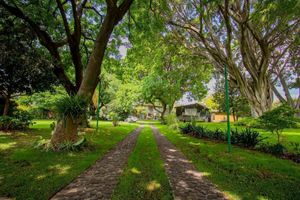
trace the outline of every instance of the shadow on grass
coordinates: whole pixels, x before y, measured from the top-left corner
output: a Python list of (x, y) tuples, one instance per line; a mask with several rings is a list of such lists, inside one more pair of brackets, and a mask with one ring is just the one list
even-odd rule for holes
[(0, 145), (3, 149), (0, 148), (0, 197), (7, 197), (19, 199), (34, 200), (47, 199), (60, 189), (66, 185), (78, 175), (100, 158), (116, 144), (127, 136), (136, 126), (124, 126), (113, 128), (107, 124), (100, 126), (101, 131), (90, 136), (93, 140), (96, 147), (93, 151), (71, 152), (62, 152), (42, 151), (33, 148), (35, 141), (42, 138), (47, 139), (51, 137), (50, 122), (47, 124), (44, 122), (41, 127), (39, 124), (34, 125), (32, 129), (28, 130), (16, 135), (0, 135)]
[(227, 147), (226, 144), (222, 144), (205, 141), (196, 138), (188, 137), (184, 140), (180, 139), (182, 135), (174, 132), (164, 126), (159, 126), (162, 133), (186, 155), (188, 159), (192, 161), (198, 170), (202, 173), (220, 189), (234, 199), (247, 199), (251, 200), (260, 199), (300, 199), (300, 165), (287, 160), (283, 160), (267, 154), (256, 152), (235, 147), (230, 154), (226, 152)]

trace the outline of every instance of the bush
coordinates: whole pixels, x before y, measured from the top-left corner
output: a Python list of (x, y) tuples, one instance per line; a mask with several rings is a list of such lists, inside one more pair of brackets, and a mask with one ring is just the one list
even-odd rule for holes
[(181, 132), (184, 134), (188, 134), (193, 132), (194, 131), (194, 127), (189, 123), (185, 123), (184, 125), (180, 127)]
[(277, 142), (280, 143), (282, 133), (285, 128), (296, 127), (297, 125), (297, 120), (295, 117), (295, 110), (285, 104), (282, 104), (282, 105), (270, 111), (264, 113), (259, 119), (260, 124), (261, 124), (264, 129), (271, 132), (272, 133), (277, 135)]
[(290, 144), (292, 147), (294, 152), (298, 155), (300, 155), (300, 143), (294, 142), (290, 142)]
[(279, 144), (272, 145), (274, 144), (264, 143), (263, 144), (262, 143), (258, 149), (259, 150), (263, 152), (272, 154), (278, 156), (283, 155), (286, 150), (286, 149), (283, 145), (278, 143)]
[(179, 122), (175, 114), (171, 113), (173, 114), (168, 114), (165, 118), (166, 125), (168, 125), (171, 129), (178, 130), (179, 126)]
[(256, 131), (249, 128), (245, 128), (247, 129), (244, 129), (239, 132), (238, 133), (237, 129), (234, 131), (232, 131), (232, 135), (231, 137), (232, 139), (232, 143), (241, 146), (248, 148), (253, 148), (261, 142), (261, 141), (265, 139), (260, 136), (260, 133)]
[(28, 112), (24, 111), (17, 111), (13, 113), (13, 116), (0, 116), (0, 130), (6, 131), (17, 130), (24, 130), (28, 128), (32, 123), (32, 117)]
[(119, 122), (120, 118), (118, 114), (114, 112), (111, 112), (109, 115), (109, 117), (112, 121), (113, 126), (118, 126), (119, 124)]
[(72, 117), (73, 120), (76, 120), (85, 117), (85, 116), (87, 112), (87, 108), (88, 104), (86, 99), (84, 97), (78, 96), (66, 96), (68, 97), (64, 97), (57, 102), (56, 105), (56, 110), (58, 115), (60, 119), (64, 119), (67, 117)]
[(260, 128), (260, 124), (258, 120), (254, 118), (250, 117), (244, 117), (246, 118), (239, 119), (237, 123), (236, 121), (235, 124), (239, 126), (243, 126), (251, 128)]
[[(253, 148), (257, 145), (263, 140), (265, 139), (260, 136), (259, 132), (256, 131), (249, 128), (246, 128), (246, 129), (239, 131), (237, 129), (233, 130), (231, 130), (231, 140), (232, 144), (235, 144), (244, 147), (249, 148)], [(202, 126), (195, 126), (190, 123), (180, 127), (182, 133), (191, 135), (195, 137), (212, 139), (213, 140), (223, 141), (227, 141), (227, 133), (223, 131), (220, 129), (210, 130)]]

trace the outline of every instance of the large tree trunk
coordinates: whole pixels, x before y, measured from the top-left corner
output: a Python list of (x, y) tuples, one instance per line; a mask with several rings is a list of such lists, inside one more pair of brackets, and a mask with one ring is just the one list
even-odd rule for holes
[[(108, 7), (107, 13), (101, 27), (94, 44), (94, 48), (89, 60), (88, 64), (85, 71), (80, 87), (77, 93), (77, 96), (81, 96), (85, 98), (89, 103), (92, 99), (92, 95), (93, 95), (98, 82), (105, 51), (111, 34), (114, 28), (117, 24), (123, 17), (129, 8), (133, 0), (126, 0), (118, 7), (112, 2), (108, 2)], [(53, 133), (51, 140), (51, 144), (55, 146), (62, 142), (66, 139), (73, 141), (77, 138), (77, 133), (78, 123), (71, 123), (68, 118), (62, 120), (69, 122), (68, 126), (63, 126), (62, 122), (59, 120), (57, 126)], [(66, 133), (66, 137), (64, 136)]]
[(51, 144), (54, 149), (58, 149), (60, 146), (62, 144), (66, 142), (76, 142), (78, 138), (77, 130), (78, 126), (78, 124), (77, 120), (72, 118), (72, 117), (69, 116), (64, 119), (59, 120), (53, 132), (53, 134), (51, 138)]
[(245, 97), (246, 97), (251, 107), (251, 112), (252, 116), (256, 118), (260, 116), (265, 112), (271, 109), (273, 100), (273, 92), (271, 88), (270, 82), (268, 78), (264, 78), (264, 80), (258, 84), (253, 85), (251, 86), (253, 87), (249, 86), (248, 90), (242, 89), (241, 92), (243, 92)]

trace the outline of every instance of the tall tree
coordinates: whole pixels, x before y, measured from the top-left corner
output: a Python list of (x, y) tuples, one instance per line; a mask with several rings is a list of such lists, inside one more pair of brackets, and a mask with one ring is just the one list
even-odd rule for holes
[(260, 116), (264, 112), (270, 109), (272, 104), (272, 87), (270, 78), (268, 71), (271, 57), (275, 48), (282, 45), (287, 34), (297, 29), (300, 20), (297, 15), (299, 8), (297, 1), (251, 1), (247, 0), (239, 1), (209, 1), (197, 0), (191, 1), (185, 0), (183, 1), (168, 1), (168, 8), (163, 11), (170, 28), (177, 34), (178, 41), (183, 42), (191, 52), (205, 57), (213, 63), (219, 71), (223, 72), (225, 63), (228, 66), (231, 84), (239, 89), (242, 95), (246, 97), (251, 106), (253, 116)]
[[(126, 0), (120, 1), (114, 0), (98, 1), (94, 2), (87, 0), (75, 1), (77, 0), (63, 1), (59, 0), (53, 1), (44, 0), (40, 1), (31, 0), (27, 1), (0, 0), (0, 5), (13, 15), (20, 19), (32, 29), (39, 39), (41, 45), (45, 47), (52, 57), (54, 65), (53, 72), (70, 95), (75, 95), (84, 97), (90, 101), (97, 85), (106, 48), (115, 26), (118, 24), (129, 9), (134, 0)], [(77, 141), (77, 133), (70, 130), (78, 126), (71, 118), (67, 119), (59, 120), (57, 124), (51, 139), (51, 143), (54, 148), (64, 141)], [(70, 58), (75, 74), (75, 83), (68, 77), (65, 71), (66, 67), (62, 59), (62, 53), (67, 54)], [(93, 48), (89, 55), (87, 64), (84, 66), (81, 48), (83, 48), (85, 40), (93, 40)], [(94, 27), (101, 27), (96, 29)]]

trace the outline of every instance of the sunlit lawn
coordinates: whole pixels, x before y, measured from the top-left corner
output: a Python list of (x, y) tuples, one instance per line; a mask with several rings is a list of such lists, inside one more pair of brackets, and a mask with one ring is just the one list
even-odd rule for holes
[(141, 133), (138, 139), (136, 147), (129, 158), (127, 167), (126, 167), (118, 185), (115, 191), (112, 200), (166, 200), (173, 199), (167, 176), (165, 173), (164, 167), (155, 140), (153, 136), (152, 131), (149, 127), (145, 127)]
[[(87, 133), (87, 137), (94, 143), (95, 150), (91, 151), (67, 153), (65, 152), (60, 153), (50, 152), (44, 152), (33, 148), (35, 141), (44, 138), (50, 138), (50, 126), (51, 121), (47, 120), (39, 120), (33, 125), (32, 130), (7, 135), (6, 133), (0, 132), (0, 197), (9, 197), (23, 200), (34, 199), (32, 200), (47, 199), (53, 195), (58, 190), (69, 182), (103, 155), (137, 126), (136, 124), (128, 124), (124, 123), (117, 127), (112, 127), (111, 122), (100, 122), (100, 133), (94, 133), (94, 131)], [(94, 127), (95, 122), (91, 123)]]
[(184, 153), (195, 165), (199, 171), (203, 172), (208, 179), (218, 186), (220, 190), (224, 191), (234, 199), (247, 199), (251, 200), (262, 199), (282, 199), (286, 200), (291, 199), (300, 199), (300, 165), (290, 161), (277, 158), (271, 155), (245, 149), (234, 147), (232, 153), (227, 153), (227, 145), (223, 143), (217, 143), (195, 138), (180, 134), (176, 131), (170, 130), (167, 126), (161, 125), (157, 125), (162, 133)]
[[(282, 143), (289, 149), (287, 150), (293, 151), (293, 147), (291, 146), (290, 142), (296, 142), (300, 144), (300, 128), (288, 128), (290, 129), (285, 129), (282, 135)], [(227, 126), (226, 122), (199, 122), (198, 124), (213, 130), (218, 128), (224, 130), (228, 129), (227, 128)], [(276, 143), (277, 141), (277, 136), (269, 132), (265, 131), (261, 129), (255, 129), (258, 130), (264, 138), (265, 137), (266, 137), (265, 142)], [(231, 126), (232, 129), (239, 128), (237, 129), (242, 129), (246, 127), (237, 126), (232, 123)]]

